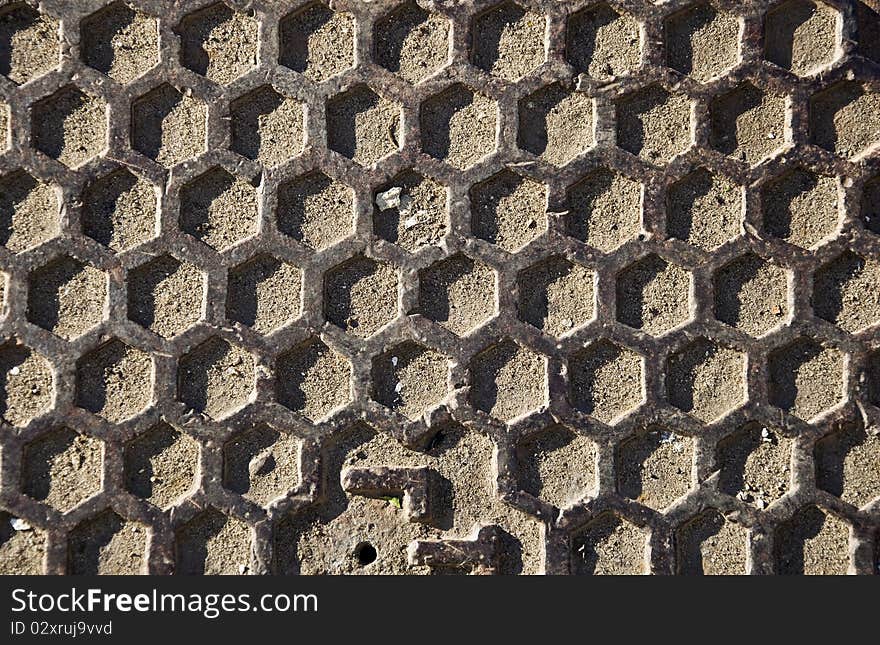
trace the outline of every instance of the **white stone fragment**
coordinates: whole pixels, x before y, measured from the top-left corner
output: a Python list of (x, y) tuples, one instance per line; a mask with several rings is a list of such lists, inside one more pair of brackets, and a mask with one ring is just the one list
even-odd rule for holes
[(401, 202), (400, 199), (402, 188), (400, 187), (393, 187), (386, 191), (376, 195), (376, 205), (383, 211), (399, 207)]

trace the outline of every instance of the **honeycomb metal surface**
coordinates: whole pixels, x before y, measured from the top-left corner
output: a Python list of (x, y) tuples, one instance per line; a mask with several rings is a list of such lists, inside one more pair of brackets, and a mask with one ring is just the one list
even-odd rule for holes
[[(877, 573), (880, 562), (880, 218), (880, 18), (871, 2), (619, 2), (410, 2), (120, 2), (5, 2), (0, 10), (0, 87), (8, 136), (0, 174), (3, 292), (0, 400), (0, 569), (7, 573), (856, 573)], [(425, 230), (422, 220), (439, 205), (441, 217)]]

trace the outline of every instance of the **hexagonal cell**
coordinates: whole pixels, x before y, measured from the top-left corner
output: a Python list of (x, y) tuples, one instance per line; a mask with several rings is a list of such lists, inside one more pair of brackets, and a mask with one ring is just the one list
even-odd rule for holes
[(838, 191), (838, 183), (835, 177), (822, 175), (801, 168), (797, 168), (770, 182), (761, 190), (764, 231), (768, 234), (805, 248), (812, 248), (836, 232), (841, 218), (839, 210)]
[(379, 20), (374, 27), (375, 58), (378, 63), (390, 71), (397, 74), (410, 83), (417, 83), (446, 65), (449, 57), (449, 20), (443, 15), (426, 11), (414, 2), (410, 1), (395, 9)]
[(11, 136), (10, 125), (11, 118), (9, 105), (4, 102), (0, 102), (0, 153), (5, 153), (9, 148)]
[(166, 83), (137, 99), (132, 105), (131, 126), (131, 146), (137, 151), (165, 166), (170, 167), (201, 154), (207, 148), (206, 135), (207, 111), (204, 102), (188, 93), (184, 94)]
[(122, 168), (90, 183), (83, 191), (82, 199), (81, 225), (84, 234), (117, 252), (125, 251), (154, 237), (157, 231), (157, 201), (156, 190), (152, 184), (134, 175), (126, 169)]
[(236, 518), (228, 516), (213, 508), (209, 508), (181, 527), (176, 533), (176, 574), (181, 575), (241, 575), (247, 573), (251, 565), (251, 529), (245, 524)]
[(706, 423), (711, 423), (746, 402), (746, 386), (745, 381), (746, 363), (744, 354), (731, 348), (700, 338), (669, 357), (666, 364), (666, 383), (669, 402), (674, 406)]
[(351, 383), (352, 369), (348, 360), (330, 348), (317, 338), (312, 338), (279, 357), (276, 366), (276, 394), (279, 403), (302, 414), (313, 421), (320, 421), (352, 400), (352, 387)]
[(557, 82), (524, 98), (519, 101), (519, 124), (517, 144), (521, 148), (556, 166), (564, 165), (583, 152), (594, 143), (593, 121), (593, 100), (584, 93), (568, 91)]
[(197, 267), (185, 262), (181, 262), (169, 255), (164, 255), (134, 269), (129, 273), (128, 284), (128, 318), (164, 337), (169, 338), (182, 332), (200, 320), (203, 312), (205, 296), (205, 283), (203, 274)]
[(817, 442), (814, 449), (816, 469), (816, 482), (818, 487), (859, 508), (880, 497), (880, 468), (876, 468), (880, 461), (880, 435), (872, 430), (868, 432), (861, 424), (847, 424), (833, 433)]
[(176, 30), (181, 40), (180, 62), (186, 67), (220, 84), (227, 84), (254, 68), (257, 64), (258, 36), (258, 22), (247, 15), (233, 10), (225, 4), (220, 2), (185, 16)]
[(559, 508), (565, 508), (585, 497), (597, 484), (597, 447), (593, 441), (562, 426), (553, 426), (526, 437), (517, 444), (516, 449), (518, 469), (517, 481), (521, 489)]
[(646, 573), (646, 536), (639, 528), (627, 520), (612, 513), (606, 512), (599, 515), (572, 537), (570, 563), (572, 575), (636, 575)]
[(24, 493), (37, 501), (41, 501), (62, 512), (67, 512), (99, 491), (102, 485), (103, 457), (103, 442), (66, 428), (61, 428), (44, 435), (25, 446), (23, 455), (21, 487)]
[(408, 340), (373, 358), (371, 371), (372, 385), (371, 397), (383, 405), (402, 414), (412, 420), (416, 420), (428, 410), (442, 402), (446, 396), (449, 388), (449, 359), (443, 354), (412, 342)]
[(32, 141), (35, 148), (50, 157), (72, 168), (80, 166), (103, 151), (107, 146), (107, 106), (103, 99), (86, 94), (73, 85), (68, 85), (34, 105), (31, 111), (32, 133)]
[(509, 252), (517, 252), (547, 229), (547, 202), (548, 190), (546, 185), (518, 175), (508, 170), (504, 170), (485, 181), (475, 185), (470, 189), (471, 213), (471, 228), (475, 236), (492, 243)]
[(835, 9), (821, 2), (813, 2), (809, 0), (791, 0), (768, 12), (765, 19), (764, 55), (766, 59), (801, 76), (816, 72), (821, 67), (833, 61), (837, 56), (838, 41), (837, 30), (838, 15)]
[(593, 78), (605, 80), (634, 71), (639, 66), (641, 57), (641, 37), (639, 23), (628, 14), (618, 12), (605, 3), (573, 13), (568, 19), (566, 29), (565, 57), (578, 73), (585, 73)]
[(68, 340), (80, 336), (104, 320), (107, 301), (108, 277), (102, 270), (65, 255), (30, 273), (28, 282), (27, 320)]
[(229, 415), (244, 406), (249, 400), (254, 391), (256, 377), (254, 358), (244, 349), (214, 336), (195, 348), (179, 360), (178, 371), (178, 396), (181, 401), (194, 410), (215, 419), (220, 419)]
[(818, 146), (842, 156), (852, 158), (874, 149), (880, 140), (880, 92), (868, 88), (857, 82), (845, 82), (837, 84), (822, 92), (815, 94), (810, 101), (810, 140)]
[(316, 81), (322, 81), (339, 74), (355, 64), (355, 21), (353, 15), (346, 13), (336, 13), (323, 4), (316, 2), (282, 20), (279, 27), (279, 63)]
[(747, 532), (743, 527), (727, 519), (717, 511), (710, 509), (678, 528), (675, 534), (676, 564), (676, 573), (680, 575), (742, 575), (746, 573), (747, 555)]
[(689, 437), (678, 435), (668, 431), (654, 428), (640, 433), (619, 445), (616, 452), (617, 468), (617, 485), (619, 493), (651, 508), (659, 511), (669, 506), (672, 502), (686, 494), (690, 490), (693, 455), (693, 440)]
[(354, 191), (344, 184), (331, 179), (320, 172), (312, 172), (280, 185), (278, 190), (277, 223), (279, 231), (297, 240), (313, 250), (321, 250), (332, 245), (354, 232)]
[(260, 505), (264, 505), (286, 493), (297, 486), (299, 482), (299, 460), (300, 441), (294, 437), (264, 425), (246, 431), (238, 435), (223, 446), (223, 486), (228, 489)]
[(471, 403), (477, 408), (503, 421), (507, 422), (536, 410), (547, 404), (547, 361), (545, 357), (520, 346), (511, 339), (506, 339), (475, 356), (472, 360), (469, 368), (471, 385), (470, 394)]
[(718, 482), (719, 491), (735, 497), (762, 510), (787, 493), (791, 482), (791, 463), (794, 441), (774, 428), (752, 422), (719, 442), (716, 452), (716, 464), (720, 471)]
[(554, 336), (559, 336), (581, 326), (595, 316), (594, 290), (595, 274), (582, 265), (573, 263), (560, 256), (556, 256), (532, 266), (520, 272), (517, 279), (518, 293), (517, 312), (520, 319)]
[(199, 445), (195, 440), (164, 423), (160, 423), (132, 441), (125, 447), (124, 460), (125, 487), (131, 493), (160, 508), (167, 509), (190, 492), (194, 488), (199, 467)]
[(861, 200), (861, 216), (867, 230), (880, 236), (880, 176), (876, 176), (868, 180), (864, 185)]
[(621, 271), (617, 278), (616, 296), (617, 320), (631, 327), (642, 330), (652, 335), (660, 335), (680, 325), (691, 318), (690, 300), (691, 276), (688, 271), (657, 256), (652, 254)]
[(24, 2), (9, 4), (0, 11), (0, 72), (14, 83), (21, 85), (59, 67), (61, 55), (58, 23), (50, 17), (41, 13)]
[(471, 59), (474, 65), (494, 75), (510, 81), (515, 81), (526, 75), (545, 60), (545, 37), (546, 19), (541, 15), (526, 10), (512, 2), (505, 2), (476, 17), (472, 23)]
[(740, 26), (737, 17), (724, 11), (718, 11), (709, 4), (696, 4), (667, 18), (664, 23), (667, 58), (667, 64), (681, 73), (689, 75), (701, 82), (705, 82), (724, 73), (738, 62), (739, 56)]
[(147, 528), (139, 523), (125, 520), (112, 511), (107, 510), (94, 518), (79, 523), (70, 533), (68, 545), (68, 573), (75, 575), (135, 575), (144, 572), (147, 540)]
[(460, 254), (444, 259), (419, 272), (419, 312), (457, 335), (465, 335), (494, 315), (496, 311), (496, 288), (497, 276), (489, 266)]
[(573, 354), (568, 361), (569, 389), (569, 399), (573, 407), (607, 424), (616, 423), (644, 402), (644, 359), (640, 354), (607, 340), (600, 340)]
[(117, 1), (87, 17), (81, 22), (80, 29), (81, 36), (80, 49), (83, 61), (88, 65), (104, 73), (119, 83), (126, 84), (142, 75), (158, 63), (159, 57), (158, 28), (156, 19), (143, 13), (121, 1)]
[(30, 526), (27, 522), (4, 511), (0, 511), (0, 575), (40, 575), (44, 573), (44, 561), (46, 549), (46, 538), (44, 533)]
[(496, 130), (497, 118), (497, 105), (495, 101), (459, 83), (454, 85), (424, 101), (420, 108), (421, 147), (424, 152), (459, 169), (467, 169), (495, 151), (497, 144)]
[(880, 351), (876, 350), (869, 354), (866, 360), (865, 373), (865, 394), (868, 401), (876, 406), (880, 406)]
[(807, 506), (798, 511), (790, 520), (779, 527), (774, 535), (774, 554), (776, 561), (776, 573), (783, 575), (845, 575), (849, 567), (849, 527), (842, 519), (815, 506)]
[(652, 163), (664, 164), (687, 149), (692, 144), (691, 125), (691, 102), (686, 95), (673, 95), (659, 85), (652, 85), (625, 96), (616, 102), (617, 128), (617, 146)]
[(739, 329), (753, 336), (761, 336), (778, 326), (788, 318), (789, 313), (787, 272), (782, 268), (750, 252), (723, 266), (716, 274), (714, 280), (714, 314), (717, 319), (731, 326)]
[(400, 106), (380, 96), (365, 85), (359, 85), (327, 101), (327, 143), (329, 148), (363, 165), (370, 165), (400, 149), (402, 117)]
[(838, 404), (845, 396), (844, 355), (834, 347), (824, 346), (809, 338), (801, 338), (773, 352), (768, 357), (769, 376), (769, 399), (770, 403), (803, 419), (809, 421)]
[(0, 242), (9, 250), (16, 253), (32, 248), (57, 235), (60, 231), (60, 202), (55, 190), (50, 186), (35, 179), (24, 170), (16, 170), (0, 178)]
[(687, 242), (705, 251), (712, 251), (741, 233), (743, 216), (743, 189), (724, 175), (714, 174), (701, 167), (668, 187), (666, 199), (667, 217), (667, 236)]
[(568, 213), (566, 220), (567, 234), (580, 240), (606, 253), (614, 250), (641, 231), (642, 185), (638, 182), (606, 168), (598, 168), (567, 190)]
[(880, 65), (880, 9), (871, 6), (865, 1), (860, 0), (855, 3), (855, 12), (857, 32), (858, 53)]
[(864, 258), (850, 251), (845, 252), (818, 270), (814, 277), (811, 303), (816, 315), (837, 325), (848, 332), (858, 332), (880, 321), (880, 262), (872, 257)]
[(54, 381), (52, 367), (48, 361), (38, 353), (23, 345), (10, 342), (0, 347), (0, 410), (3, 420), (14, 426), (21, 427), (26, 426), (30, 420), (44, 412), (52, 405), (54, 394)]
[(773, 154), (786, 144), (786, 101), (784, 97), (762, 91), (750, 83), (745, 82), (725, 94), (713, 98), (710, 105), (710, 127), (709, 142), (714, 149), (752, 165), (756, 165)]
[(435, 244), (446, 235), (448, 224), (448, 214), (447, 210), (448, 190), (442, 185), (413, 171), (405, 171), (397, 176), (389, 183), (376, 190), (373, 220), (374, 231), (381, 237), (400, 246), (410, 252), (415, 252), (426, 246)]
[(137, 414), (149, 405), (152, 399), (153, 381), (153, 362), (150, 354), (129, 346), (115, 338), (77, 360), (76, 387), (76, 405), (92, 412), (113, 423), (119, 423)]
[(244, 239), (253, 235), (257, 230), (257, 195), (253, 185), (228, 173), (225, 169), (216, 167), (207, 171), (182, 188), (180, 192), (180, 210), (179, 219), (181, 229), (218, 251), (226, 250)]
[(398, 315), (398, 273), (392, 265), (382, 262), (377, 262), (363, 256), (357, 256), (332, 269), (325, 274), (324, 285), (324, 315), (329, 322), (358, 337), (365, 338), (372, 335), (392, 320)]
[(303, 149), (305, 111), (302, 103), (281, 95), (270, 86), (263, 86), (232, 102), (230, 106), (231, 149), (250, 159), (256, 160), (269, 167), (274, 167), (301, 153)]
[(227, 286), (226, 310), (228, 318), (249, 326), (261, 333), (269, 333), (298, 317), (302, 312), (301, 299), (302, 271), (294, 266), (268, 255), (261, 255), (229, 271)]

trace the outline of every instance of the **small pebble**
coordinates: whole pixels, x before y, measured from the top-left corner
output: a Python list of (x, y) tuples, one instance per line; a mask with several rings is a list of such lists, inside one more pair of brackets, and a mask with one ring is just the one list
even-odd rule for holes
[(23, 519), (18, 518), (14, 518), (10, 521), (12, 528), (16, 531), (27, 531), (31, 529), (31, 527), (28, 522)]

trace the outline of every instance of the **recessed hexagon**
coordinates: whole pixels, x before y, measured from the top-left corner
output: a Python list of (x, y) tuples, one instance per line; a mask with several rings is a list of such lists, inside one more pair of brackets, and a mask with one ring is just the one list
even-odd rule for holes
[(324, 316), (329, 322), (358, 337), (365, 338), (372, 335), (398, 316), (398, 274), (393, 266), (384, 262), (377, 262), (363, 256), (357, 256), (332, 269), (325, 274), (324, 283)]
[(746, 385), (745, 381), (746, 363), (744, 354), (732, 348), (704, 339), (698, 339), (667, 358), (666, 366), (666, 381), (669, 403), (705, 423), (712, 423), (746, 402)]
[(693, 453), (693, 440), (689, 437), (679, 435), (655, 428), (642, 432), (620, 444), (616, 450), (617, 470), (617, 488), (621, 494), (658, 511), (667, 507), (690, 490)]
[(344, 184), (331, 179), (320, 172), (312, 172), (294, 179), (279, 186), (276, 216), (279, 231), (295, 239), (312, 250), (321, 250), (334, 244), (353, 233), (354, 229), (354, 191)]
[(429, 155), (446, 162), (459, 169), (468, 169), (496, 150), (497, 144), (496, 128), (497, 120), (497, 105), (495, 101), (459, 83), (425, 100), (420, 108), (421, 149)]
[(251, 529), (237, 518), (226, 515), (213, 508), (208, 508), (181, 527), (176, 534), (176, 574), (181, 575), (241, 575), (247, 573), (251, 565)]
[(254, 357), (244, 349), (214, 336), (195, 348), (181, 358), (178, 365), (178, 398), (190, 408), (214, 419), (221, 419), (228, 416), (248, 403), (254, 391), (256, 378)]
[(718, 270), (714, 278), (715, 292), (714, 314), (717, 319), (731, 326), (739, 329), (753, 336), (761, 336), (774, 329), (787, 319), (789, 314), (788, 291), (788, 276), (784, 269), (750, 252), (733, 260)]
[(817, 174), (802, 168), (797, 168), (766, 184), (761, 192), (764, 231), (768, 234), (804, 248), (813, 248), (837, 231), (841, 217), (839, 212), (838, 183), (834, 177)]
[(6, 512), (0, 510), (0, 575), (40, 575), (44, 573), (44, 561), (46, 550), (46, 538), (45, 533), (28, 525), (27, 528), (18, 529), (20, 519)]
[(748, 557), (747, 532), (745, 528), (726, 518), (715, 510), (707, 510), (678, 528), (675, 533), (676, 565), (676, 573), (680, 575), (745, 575)]
[(30, 273), (28, 282), (27, 320), (68, 340), (81, 336), (104, 320), (107, 303), (108, 278), (104, 271), (65, 255)]
[(60, 428), (43, 435), (25, 446), (23, 453), (21, 486), (23, 493), (36, 500), (41, 501), (61, 512), (67, 512), (99, 491), (102, 485), (103, 465), (103, 442), (66, 428)]
[(867, 230), (880, 236), (880, 176), (875, 176), (867, 181), (864, 185), (861, 200), (861, 217)]
[(216, 167), (207, 171), (180, 189), (180, 208), (179, 219), (181, 229), (217, 251), (224, 251), (257, 232), (257, 195), (253, 185), (230, 174), (223, 168)]
[(586, 176), (567, 190), (568, 214), (566, 218), (567, 234), (607, 253), (613, 251), (641, 231), (642, 185), (638, 182), (606, 168), (599, 168)]
[(855, 2), (855, 14), (857, 29), (856, 39), (858, 44), (858, 52), (862, 55), (880, 65), (880, 10), (875, 6), (873, 7), (863, 0)]
[(688, 271), (657, 256), (652, 254), (629, 266), (617, 275), (616, 298), (617, 320), (629, 326), (656, 336), (661, 335), (689, 320), (691, 316), (690, 293), (692, 278)]
[(155, 187), (145, 180), (134, 175), (123, 168), (112, 172), (88, 184), (82, 194), (81, 226), (84, 234), (117, 252), (121, 252), (138, 245), (154, 237), (157, 231), (157, 199)]
[(233, 101), (230, 106), (231, 148), (246, 158), (256, 160), (268, 167), (274, 167), (302, 153), (304, 141), (305, 115), (303, 104), (296, 100), (279, 94), (270, 86), (263, 86)]
[(164, 337), (169, 338), (183, 332), (201, 319), (205, 297), (205, 286), (204, 275), (197, 267), (168, 255), (164, 255), (129, 271), (128, 283), (128, 318)]
[(791, 482), (791, 463), (794, 440), (775, 429), (758, 423), (750, 423), (719, 442), (716, 452), (716, 463), (719, 470), (718, 487), (720, 491), (752, 505), (762, 510), (787, 493)]
[(504, 170), (483, 182), (473, 185), (469, 191), (471, 206), (471, 228), (474, 235), (512, 253), (520, 250), (547, 229), (547, 202), (548, 190), (546, 185), (518, 175), (508, 170)]
[(352, 400), (352, 387), (351, 383), (352, 369), (350, 362), (316, 337), (308, 340), (282, 355), (278, 359), (276, 369), (276, 395), (279, 403), (303, 415), (313, 421), (321, 421)]
[(604, 339), (595, 342), (573, 354), (568, 361), (569, 399), (572, 406), (606, 424), (614, 424), (644, 403), (644, 357), (633, 351)]
[(814, 2), (810, 0), (791, 0), (780, 5), (765, 15), (764, 54), (766, 59), (801, 76), (814, 73), (837, 58), (838, 46), (837, 26), (838, 14), (835, 9), (821, 2)]
[(820, 344), (810, 338), (800, 338), (768, 355), (769, 381), (769, 402), (774, 405), (806, 421), (811, 421), (843, 400), (845, 392), (845, 357), (838, 349)]
[(824, 265), (816, 272), (813, 282), (812, 306), (816, 315), (851, 333), (858, 332), (880, 321), (880, 262), (872, 257), (865, 258), (850, 251), (846, 251), (840, 256)]
[(739, 61), (740, 24), (736, 16), (724, 11), (719, 11), (709, 4), (701, 3), (680, 11), (665, 19), (664, 24), (667, 59), (667, 63), (670, 67), (699, 81), (705, 82), (724, 73)]
[(494, 270), (483, 263), (461, 254), (457, 254), (449, 258), (442, 260), (419, 272), (419, 312), (423, 315), (460, 336), (465, 335), (493, 316), (496, 311), (496, 288), (497, 276)]
[(714, 149), (754, 166), (778, 151), (786, 144), (786, 101), (784, 97), (763, 91), (746, 81), (727, 93), (713, 98), (710, 104), (710, 127), (709, 142)]
[(434, 245), (446, 235), (448, 224), (448, 216), (447, 203), (449, 195), (446, 187), (413, 171), (405, 171), (375, 191), (373, 221), (374, 231), (384, 239), (397, 244), (409, 252), (415, 252), (429, 245)]
[(160, 423), (126, 445), (124, 456), (124, 473), (126, 490), (163, 510), (172, 506), (190, 492), (194, 488), (199, 467), (199, 445), (195, 440), (164, 423)]
[(880, 496), (880, 470), (877, 466), (880, 461), (880, 435), (873, 431), (866, 431), (862, 424), (845, 424), (836, 431), (817, 442), (814, 449), (817, 487), (839, 497), (844, 501), (860, 508)]
[(443, 354), (410, 341), (406, 341), (373, 358), (371, 371), (372, 385), (371, 397), (383, 405), (402, 414), (412, 420), (416, 420), (428, 410), (442, 402), (448, 393), (449, 385), (449, 359)]
[(880, 407), (880, 350), (874, 350), (866, 357), (865, 374), (865, 395), (868, 401), (874, 405)]
[(185, 16), (176, 30), (180, 36), (181, 44), (180, 62), (189, 69), (225, 86), (255, 67), (257, 63), (259, 25), (252, 17), (232, 9), (221, 1)]
[(546, 87), (524, 98), (519, 100), (519, 124), (517, 144), (521, 148), (556, 166), (563, 166), (594, 144), (593, 107), (593, 100), (584, 93), (568, 91), (561, 84), (557, 83)]
[(207, 110), (204, 102), (188, 93), (184, 94), (167, 84), (163, 84), (134, 101), (132, 105), (131, 126), (131, 142), (132, 148), (166, 167), (170, 167), (203, 153), (207, 147), (206, 134)]
[(107, 148), (107, 105), (103, 99), (86, 94), (75, 86), (69, 85), (35, 104), (31, 110), (32, 138), (34, 148), (72, 168), (79, 167)]
[(20, 85), (41, 76), (58, 67), (61, 56), (58, 23), (49, 16), (42, 14), (24, 2), (9, 4), (0, 11), (0, 72), (14, 83)]
[(610, 512), (604, 512), (593, 519), (571, 538), (571, 573), (577, 575), (637, 575), (646, 573), (646, 535), (635, 525), (626, 519)]
[(566, 37), (565, 58), (580, 73), (585, 73), (594, 79), (606, 80), (632, 72), (640, 66), (641, 52), (641, 37), (639, 23), (627, 13), (620, 13), (605, 3), (573, 13), (568, 19), (566, 27)]
[(475, 17), (472, 27), (471, 59), (474, 65), (496, 76), (514, 82), (528, 73), (545, 61), (545, 37), (546, 19), (541, 15), (526, 10), (512, 2), (505, 2)]
[(50, 186), (35, 179), (24, 170), (16, 170), (0, 178), (0, 243), (15, 254), (36, 246), (60, 233), (60, 202), (55, 190)]
[(846, 575), (849, 567), (849, 525), (838, 517), (816, 506), (808, 506), (801, 509), (790, 519), (777, 529), (774, 538), (774, 554), (776, 562), (776, 573), (783, 575)]
[(279, 63), (302, 74), (315, 81), (322, 81), (337, 75), (353, 66), (355, 62), (355, 19), (350, 13), (335, 13), (322, 3), (315, 2), (283, 19), (279, 26)]
[(302, 310), (301, 299), (302, 271), (293, 265), (264, 254), (257, 257), (230, 270), (228, 275), (226, 305), (227, 317), (248, 326), (261, 333), (269, 333), (288, 323), (299, 316)]
[(810, 141), (829, 151), (847, 158), (859, 157), (868, 151), (873, 151), (880, 142), (880, 92), (856, 82), (844, 81), (814, 95), (810, 100)]
[(153, 387), (153, 361), (150, 354), (129, 346), (115, 338), (78, 359), (76, 366), (76, 405), (90, 411), (112, 423), (118, 423), (137, 415), (151, 403)]
[(714, 174), (702, 167), (669, 186), (666, 198), (667, 236), (687, 242), (705, 251), (712, 251), (742, 233), (743, 207), (743, 189), (724, 175)]
[(327, 144), (329, 148), (362, 165), (370, 165), (398, 150), (402, 139), (402, 115), (400, 106), (380, 96), (365, 85), (359, 85), (328, 100), (327, 105)]
[(102, 72), (119, 83), (126, 84), (138, 78), (158, 63), (159, 57), (158, 26), (155, 18), (129, 6), (125, 2), (117, 1), (86, 17), (80, 24), (81, 41), (80, 50), (83, 61), (88, 65)]
[(300, 442), (297, 438), (264, 425), (240, 433), (223, 446), (223, 487), (261, 505), (265, 505), (282, 496), (299, 484), (299, 461)]
[(416, 84), (448, 64), (450, 21), (443, 15), (426, 11), (415, 2), (409, 1), (398, 7), (376, 22), (374, 29), (374, 42), (376, 62), (411, 83)]
[(136, 575), (144, 572), (147, 543), (147, 527), (137, 522), (126, 521), (114, 512), (108, 510), (93, 518), (82, 521), (70, 532), (68, 540), (68, 573), (75, 575)]
[(0, 347), (0, 412), (4, 421), (16, 427), (26, 426), (32, 418), (39, 416), (52, 405), (54, 394), (54, 382), (52, 366), (43, 356), (23, 345), (9, 342)]
[(565, 508), (585, 497), (597, 484), (597, 447), (593, 441), (562, 426), (556, 425), (526, 436), (516, 445), (517, 465), (517, 482), (522, 490), (559, 508)]
[(534, 265), (520, 272), (517, 279), (518, 292), (517, 311), (519, 318), (548, 333), (557, 336), (565, 334), (592, 320), (595, 314), (594, 291), (595, 274), (582, 265), (573, 263), (560, 256), (556, 256)]
[(617, 146), (654, 164), (665, 164), (692, 145), (691, 125), (691, 114), (692, 108), (690, 99), (684, 95), (672, 95), (664, 88), (655, 84), (627, 95), (616, 101), (617, 129)]
[(547, 404), (547, 358), (520, 346), (511, 339), (506, 339), (476, 355), (471, 361), (469, 369), (471, 386), (470, 393), (470, 401), (475, 407), (506, 423), (538, 409)]

